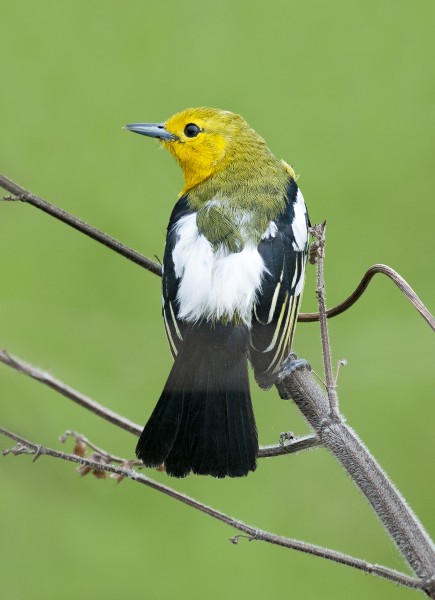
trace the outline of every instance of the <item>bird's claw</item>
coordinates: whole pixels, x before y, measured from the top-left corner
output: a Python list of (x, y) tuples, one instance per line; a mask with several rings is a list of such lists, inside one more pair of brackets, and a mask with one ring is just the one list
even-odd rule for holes
[(283, 363), (280, 370), (277, 381), (280, 382), (284, 379), (289, 376), (297, 370), (305, 369), (311, 372), (311, 366), (306, 359), (298, 359), (295, 353), (291, 353), (287, 359)]

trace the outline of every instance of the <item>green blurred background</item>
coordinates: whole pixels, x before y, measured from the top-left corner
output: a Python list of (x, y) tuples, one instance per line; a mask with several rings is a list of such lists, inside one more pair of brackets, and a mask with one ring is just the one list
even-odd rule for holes
[[(177, 165), (155, 142), (121, 131), (123, 123), (163, 120), (187, 106), (208, 105), (240, 112), (267, 140), (274, 152), (294, 165), (314, 223), (328, 219), (327, 278), (328, 305), (342, 301), (371, 264), (382, 261), (397, 269), (434, 310), (433, 212), (435, 123), (434, 43), (435, 7), (433, 0), (421, 0), (418, 5), (402, 0), (312, 1), (222, 2), (59, 2), (2, 2), (0, 33), (3, 91), (0, 97), (1, 171), (27, 188), (149, 256), (162, 255), (167, 220), (183, 181)], [(229, 544), (233, 530), (156, 492), (128, 482), (79, 477), (71, 465), (43, 457), (36, 465), (26, 457), (0, 459), (0, 588), (4, 600), (36, 599), (233, 598), (412, 598), (418, 593), (341, 566), (261, 543)], [(171, 361), (161, 320), (159, 279), (28, 205), (0, 204), (0, 345), (137, 422), (145, 423), (163, 386)], [(339, 390), (343, 413), (387, 471), (428, 529), (434, 536), (433, 334), (391, 282), (378, 275), (361, 301), (346, 314), (330, 322), (334, 361), (346, 357), (350, 365), (340, 373)], [(406, 568), (375, 517), (342, 470), (325, 451), (263, 461), (247, 479), (221, 481), (193, 476), (179, 482), (151, 472), (152, 476), (257, 527), (330, 547), (398, 569)], [(96, 443), (121, 455), (132, 456), (135, 439), (38, 384), (0, 365), (0, 424), (36, 441), (59, 448), (58, 435), (68, 428), (83, 432)], [(307, 426), (291, 403), (253, 388), (261, 444), (276, 442), (281, 431), (308, 432)], [(321, 373), (318, 325), (299, 324), (294, 348)], [(314, 268), (309, 266), (303, 311), (315, 310)]]

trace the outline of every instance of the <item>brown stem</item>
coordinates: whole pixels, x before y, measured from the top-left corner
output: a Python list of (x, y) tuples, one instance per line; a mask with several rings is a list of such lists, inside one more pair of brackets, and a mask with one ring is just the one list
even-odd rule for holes
[(161, 276), (162, 272), (161, 266), (115, 239), (100, 231), (78, 218), (51, 204), (19, 186), (4, 176), (0, 174), (0, 186), (14, 195), (16, 197), (5, 197), (4, 200), (11, 201), (21, 201), (30, 204), (67, 224), (91, 238), (99, 242), (144, 268), (156, 274)]
[[(137, 264), (157, 275), (162, 276), (162, 269), (158, 264), (113, 238), (103, 233), (81, 220), (29, 192), (3, 175), (0, 175), (0, 187), (10, 192), (14, 196), (2, 198), (8, 201), (22, 201), (40, 209), (92, 238)], [(407, 297), (430, 326), (435, 331), (435, 319), (408, 283), (395, 271), (390, 267), (378, 263), (368, 269), (357, 288), (351, 295), (338, 305), (326, 311), (327, 318), (331, 318), (344, 312), (354, 304), (362, 295), (373, 277), (377, 273), (381, 273), (389, 277)], [(306, 322), (314, 322), (319, 320), (319, 313), (299, 313), (297, 321)]]
[[(35, 444), (1, 427), (0, 433), (17, 442), (17, 446), (10, 450), (3, 451), (3, 454), (19, 454), (28, 453), (39, 457), (43, 455), (75, 463), (92, 471), (105, 471), (140, 483), (167, 495), (226, 524), (243, 533), (251, 540), (264, 541), (276, 545), (317, 556), (355, 568), (365, 572), (379, 576), (401, 585), (417, 589), (424, 589), (424, 582), (383, 566), (371, 564), (366, 561), (308, 543), (293, 539), (275, 535), (248, 525), (194, 499), (154, 480), (130, 468), (126, 468), (103, 463), (75, 455), (58, 451)], [(236, 536), (231, 541), (236, 544), (240, 536)]]
[[(74, 389), (55, 378), (50, 374), (10, 354), (5, 350), (0, 350), (0, 362), (46, 385), (100, 417), (125, 430), (137, 436), (141, 435), (142, 427), (119, 414), (98, 403), (87, 396)], [(316, 436), (311, 435), (292, 439), (283, 443), (269, 446), (261, 447), (258, 456), (260, 458), (268, 458), (281, 455), (296, 453), (319, 445), (319, 441)]]
[[(312, 377), (303, 371), (299, 370), (289, 375), (283, 374), (284, 378), (277, 386), (282, 398), (293, 398), (304, 415), (315, 430), (318, 435), (297, 438), (286, 443), (261, 449), (260, 456), (265, 457), (295, 452), (322, 443), (334, 453), (349, 473), (372, 505), (410, 564), (417, 564), (416, 573), (421, 574), (417, 569), (420, 563), (426, 572), (430, 572), (431, 559), (435, 561), (431, 541), (411, 510), (352, 430), (340, 421), (335, 421), (333, 427), (329, 419), (330, 411), (328, 399)], [(137, 435), (140, 435), (141, 428), (72, 389), (42, 371), (12, 357), (3, 351), (0, 355), (0, 361), (48, 385), (103, 418)]]
[(316, 435), (307, 435), (305, 436), (297, 437), (288, 441), (286, 441), (280, 444), (260, 447), (259, 451), (258, 458), (266, 458), (278, 456), (285, 454), (291, 454), (321, 446), (320, 441)]
[(44, 384), (77, 403), (88, 410), (121, 428), (134, 434), (139, 436), (142, 430), (140, 426), (100, 404), (70, 387), (53, 377), (48, 373), (36, 368), (20, 359), (12, 356), (5, 350), (0, 350), (0, 362)]
[(84, 457), (86, 448), (90, 449), (98, 456), (100, 456), (110, 463), (117, 463), (123, 465), (128, 464), (132, 467), (144, 467), (142, 461), (129, 459), (121, 457), (105, 450), (95, 444), (82, 434), (72, 430), (67, 430), (58, 438), (62, 443), (66, 443), (67, 439), (72, 436), (76, 443), (76, 448), (73, 453)]
[[(435, 554), (432, 542), (412, 511), (354, 432), (343, 421), (339, 414), (331, 421), (331, 403), (310, 377), (302, 370), (294, 372), (290, 370), (278, 386), (282, 398), (292, 397), (316, 432), (318, 438), (338, 459), (367, 498), (403, 554), (422, 581), (416, 584), (402, 583), (423, 589), (435, 599)], [(7, 200), (20, 200), (31, 204), (52, 215), (142, 266), (157, 274), (161, 274), (160, 266), (65, 212), (24, 190), (6, 178), (0, 176), (0, 185), (18, 197)], [(359, 298), (376, 272), (383, 273), (392, 279), (435, 331), (435, 320), (409, 285), (392, 269), (383, 265), (374, 265), (366, 274), (356, 291), (340, 305), (328, 311), (324, 308), (324, 317), (331, 317), (344, 311)], [(3, 352), (0, 360), (38, 379), (110, 421), (135, 433), (138, 426), (119, 416), (70, 389), (48, 375), (40, 379), (37, 372), (25, 371), (16, 364), (11, 364), (11, 357)], [(294, 547), (302, 551), (319, 555), (346, 564), (351, 564), (332, 555), (332, 551), (322, 549), (308, 550), (305, 543), (289, 540), (268, 534), (272, 538), (265, 541), (289, 547)], [(63, 455), (31, 444), (35, 458), (44, 453), (82, 464), (89, 464), (96, 470), (103, 468), (101, 464), (69, 455)], [(263, 539), (261, 533), (247, 525), (232, 525), (255, 539)], [(352, 566), (371, 572), (381, 568), (360, 561), (361, 565), (352, 564)], [(216, 518), (219, 513), (208, 507), (201, 508), (193, 502), (192, 506)], [(319, 314), (300, 315), (300, 320), (318, 320)], [(140, 481), (159, 490), (159, 484), (149, 482)], [(177, 498), (178, 493), (168, 488), (167, 494)], [(391, 576), (391, 570), (388, 576), (378, 570), (377, 574), (398, 581)], [(222, 521), (232, 524), (230, 518), (223, 515)], [(135, 475), (129, 478), (145, 477), (132, 470)], [(116, 468), (112, 466), (104, 465), (109, 470)], [(121, 476), (130, 476), (123, 470)], [(407, 577), (412, 582), (417, 581)]]
[(333, 417), (338, 417), (338, 398), (336, 390), (336, 381), (333, 375), (331, 358), (329, 337), (327, 321), (325, 292), (324, 271), (325, 241), (325, 237), (326, 221), (321, 224), (313, 226), (309, 231), (315, 239), (312, 245), (310, 253), (310, 262), (317, 264), (317, 281), (316, 294), (318, 302), (321, 337), (322, 351), (326, 382), (326, 386), (330, 407), (330, 412)]
[(426, 589), (431, 589), (431, 593), (435, 594), (435, 588), (429, 588), (435, 581), (435, 549), (433, 543), (416, 516), (382, 469), (356, 434), (344, 421), (342, 417), (331, 419), (330, 404), (327, 396), (306, 368), (293, 369), (290, 361), (282, 367), (281, 380), (277, 385), (278, 391), (283, 399), (292, 399), (313, 428), (323, 445), (330, 450), (349, 474), (373, 508), (399, 549), (418, 577), (425, 581)]
[[(343, 313), (354, 304), (364, 293), (375, 274), (379, 273), (384, 275), (391, 279), (410, 301), (416, 309), (435, 332), (435, 319), (416, 293), (406, 281), (393, 269), (387, 265), (379, 264), (375, 264), (367, 270), (358, 286), (352, 294), (342, 302), (334, 307), (327, 310), (326, 314), (329, 319)], [(319, 313), (301, 313), (299, 316), (299, 321), (310, 322), (314, 322), (319, 320)]]
[(319, 308), (322, 349), (327, 386), (326, 396), (306, 368), (294, 369), (291, 356), (283, 366), (277, 387), (282, 398), (292, 398), (316, 433), (322, 444), (331, 451), (343, 466), (369, 502), (403, 555), (414, 571), (421, 579), (434, 586), (431, 592), (435, 594), (435, 547), (429, 536), (406, 502), (356, 434), (345, 422), (338, 410), (338, 399), (332, 369), (325, 303), (325, 285), (323, 272), (326, 222), (311, 228), (311, 233), (315, 239), (310, 252), (310, 261), (317, 264), (317, 293)]

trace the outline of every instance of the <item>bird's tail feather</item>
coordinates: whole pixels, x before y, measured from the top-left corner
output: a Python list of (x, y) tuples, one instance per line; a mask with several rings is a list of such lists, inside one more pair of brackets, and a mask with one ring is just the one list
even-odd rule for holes
[(249, 338), (246, 326), (214, 324), (200, 324), (191, 327), (185, 332), (182, 347), (176, 358), (165, 387), (155, 408), (141, 435), (136, 450), (137, 455), (147, 466), (154, 467), (164, 463), (168, 474), (177, 477), (184, 477), (191, 471), (198, 474), (207, 474), (217, 477), (234, 477), (243, 476), (255, 469), (258, 446), (257, 434), (249, 390), (247, 359)]

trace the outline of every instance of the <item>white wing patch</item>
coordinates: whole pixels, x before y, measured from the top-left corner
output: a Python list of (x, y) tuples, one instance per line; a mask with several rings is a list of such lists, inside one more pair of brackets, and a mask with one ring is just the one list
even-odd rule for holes
[(165, 311), (163, 311), (164, 323), (167, 337), (173, 354), (175, 357), (177, 354), (177, 349), (172, 337), (169, 325), (167, 321), (167, 319)]
[(261, 240), (265, 240), (271, 238), (275, 238), (278, 228), (275, 222), (271, 221), (263, 234), (261, 238)]
[(282, 321), (285, 313), (288, 300), (289, 296), (287, 292), (282, 306), (273, 337), (269, 345), (263, 352), (265, 353), (270, 351), (274, 349), (276, 342), (278, 338), (281, 327)]
[(295, 288), (295, 296), (300, 296), (302, 293), (304, 285), (305, 277), (305, 268), (307, 259), (307, 255), (303, 255), (301, 258), (301, 269), (298, 281)]
[(263, 261), (255, 245), (248, 242), (240, 252), (234, 253), (219, 249), (215, 251), (205, 236), (199, 233), (196, 222), (196, 214), (190, 214), (180, 219), (176, 226), (178, 237), (172, 255), (176, 277), (180, 279), (177, 297), (179, 307), (178, 318), (191, 322), (196, 322), (203, 318), (207, 320), (214, 319), (239, 317), (245, 324), (250, 324), (253, 304), (260, 289), (262, 276), (265, 270)]
[(295, 251), (305, 251), (308, 238), (306, 214), (307, 216), (307, 211), (303, 196), (300, 190), (298, 188), (294, 209), (295, 215), (292, 224), (292, 228), (295, 239), (293, 243), (293, 247)]

